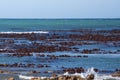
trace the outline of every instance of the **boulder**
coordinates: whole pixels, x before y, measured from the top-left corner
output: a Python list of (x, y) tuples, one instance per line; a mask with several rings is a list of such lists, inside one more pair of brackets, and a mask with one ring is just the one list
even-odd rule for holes
[(70, 80), (86, 80), (80, 76), (71, 76)]
[(89, 80), (94, 80), (94, 74), (89, 74), (91, 75), (87, 75), (86, 79)]
[(31, 80), (42, 80), (39, 78), (31, 78)]
[(63, 80), (63, 77), (61, 76), (57, 78), (59, 79), (57, 80)]
[(116, 72), (111, 75), (114, 77), (120, 77), (120, 71), (116, 71)]
[(12, 77), (7, 80), (16, 80)]

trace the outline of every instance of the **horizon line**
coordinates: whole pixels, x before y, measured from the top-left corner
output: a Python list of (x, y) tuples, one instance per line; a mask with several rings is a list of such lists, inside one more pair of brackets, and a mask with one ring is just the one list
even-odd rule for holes
[(0, 18), (1, 19), (120, 19), (120, 18)]

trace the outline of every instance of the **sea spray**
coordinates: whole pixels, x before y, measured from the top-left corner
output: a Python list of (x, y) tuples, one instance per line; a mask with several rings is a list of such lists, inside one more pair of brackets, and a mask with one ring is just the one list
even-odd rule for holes
[[(85, 79), (86, 79), (88, 75), (93, 74), (95, 76), (94, 79), (95, 80), (108, 80), (106, 79), (113, 80), (120, 80), (120, 77), (113, 77), (110, 75), (103, 74), (99, 74), (96, 72), (95, 72), (93, 67), (88, 69), (87, 70), (87, 71), (83, 73), (80, 73), (70, 74), (67, 72), (63, 74), (58, 76), (58, 77), (61, 76), (79, 76)], [(43, 79), (48, 78), (52, 78), (50, 77), (37, 77), (29, 76), (19, 75), (19, 78), (22, 79), (29, 79), (29, 80), (33, 78), (39, 78), (43, 80)]]
[[(88, 77), (86, 76), (92, 74), (96, 75), (98, 73), (95, 72), (93, 67), (91, 68), (90, 68), (84, 73), (80, 73), (70, 74), (67, 72), (61, 75), (66, 76), (79, 76), (83, 78), (84, 78)], [(27, 76), (19, 75), (19, 78), (22, 79), (27, 79), (36, 78), (32, 76)], [(43, 79), (48, 77), (39, 77), (42, 79)], [(61, 76), (60, 74), (59, 76)]]
[(90, 67), (87, 71), (86, 73), (85, 71), (85, 77), (87, 77), (87, 75), (94, 74), (95, 77), (97, 77), (97, 71), (96, 73), (93, 67), (91, 69)]
[(81, 76), (83, 78), (85, 78), (89, 75), (93, 74), (96, 78), (97, 76), (97, 71), (96, 73), (93, 67), (89, 68), (88, 68), (86, 72), (82, 73), (76, 73), (72, 75)]
[(67, 76), (71, 74), (67, 73), (69, 72), (65, 72), (63, 75)]

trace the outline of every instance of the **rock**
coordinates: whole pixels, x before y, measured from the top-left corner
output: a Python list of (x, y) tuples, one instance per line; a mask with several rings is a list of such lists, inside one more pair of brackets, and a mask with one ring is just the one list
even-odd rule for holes
[(87, 78), (86, 76), (87, 80), (94, 80), (94, 74), (89, 74), (91, 75), (87, 75)]
[(34, 70), (29, 73), (35, 74), (39, 74), (41, 72), (37, 71)]
[(63, 80), (67, 80), (67, 77), (65, 76), (63, 76)]
[(31, 80), (42, 80), (39, 78), (31, 78)]
[(80, 76), (77, 76), (77, 80), (86, 80)]
[(57, 77), (57, 75), (56, 74), (52, 74), (52, 77)]
[(7, 80), (16, 80), (12, 77)]
[(94, 70), (95, 72), (99, 72), (99, 70), (95, 68)]
[(58, 80), (58, 78), (56, 77), (50, 77), (52, 78), (48, 78), (48, 80)]
[(68, 73), (74, 74), (75, 72), (79, 73), (84, 72), (84, 69), (81, 67), (75, 67), (77, 68), (72, 68), (64, 69), (63, 72), (70, 72)]
[(57, 78), (59, 79), (57, 80), (63, 80), (63, 77), (61, 76)]
[(120, 71), (118, 71), (114, 73), (111, 75), (114, 77), (120, 77)]
[(0, 74), (4, 73), (4, 71), (2, 70), (0, 70)]
[(86, 80), (80, 76), (70, 76), (69, 80)]

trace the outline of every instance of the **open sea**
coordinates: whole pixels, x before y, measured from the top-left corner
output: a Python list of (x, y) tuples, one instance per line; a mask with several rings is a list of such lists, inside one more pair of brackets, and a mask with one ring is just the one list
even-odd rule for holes
[(41, 30), (70, 30), (77, 29), (75, 30), (80, 29), (119, 29), (120, 27), (120, 19), (0, 19), (0, 31), (6, 31), (4, 32), (11, 31), (34, 31), (38, 30), (36, 31)]
[[(109, 75), (113, 73), (117, 70), (120, 70), (120, 42), (119, 40), (111, 40), (104, 42), (91, 39), (88, 40), (84, 38), (85, 39), (74, 38), (76, 39), (69, 38), (69, 35), (73, 34), (77, 35), (96, 34), (101, 34), (105, 36), (110, 36), (112, 35), (113, 37), (117, 36), (117, 38), (115, 39), (120, 39), (120, 19), (0, 19), (0, 70), (2, 70), (6, 72), (2, 74), (0, 74), (0, 80), (4, 80), (8, 77), (12, 76), (16, 77), (16, 80), (24, 80), (19, 78), (18, 79), (19, 75), (28, 76), (51, 76), (52, 73), (60, 74), (63, 74), (62, 70), (65, 69), (71, 68), (82, 67), (86, 70), (93, 67), (99, 70), (98, 75), (103, 75), (106, 79), (105, 75)], [(19, 53), (18, 50), (26, 50), (24, 49), (28, 49), (28, 51), (33, 56), (11, 56), (11, 54), (17, 54), (24, 53), (24, 51)], [(44, 51), (46, 49), (42, 49), (39, 48), (42, 48), (37, 46), (42, 46), (41, 45), (45, 47), (48, 46), (55, 46), (55, 51), (48, 50)], [(69, 55), (72, 57), (63, 57), (52, 59), (47, 56), (48, 55), (53, 55), (57, 56), (62, 55)], [(66, 44), (62, 44), (65, 46), (62, 46), (61, 42), (72, 42), (77, 43), (72, 45)], [(67, 47), (66, 51), (62, 49), (60, 50), (56, 49), (56, 48), (60, 47)], [(22, 66), (27, 65), (29, 64), (34, 64), (34, 67), (24, 67)], [(22, 64), (20, 68), (12, 65), (16, 63), (18, 64)], [(114, 33), (110, 33), (108, 32), (113, 30), (118, 30), (118, 32)], [(84, 53), (82, 52), (86, 50), (91, 50), (90, 53)], [(40, 65), (46, 65), (49, 67), (37, 67)], [(46, 39), (38, 39), (39, 36), (41, 36), (45, 38)], [(38, 71), (41, 73), (33, 74), (35, 73), (31, 71)], [(4, 66), (1, 64), (7, 64), (10, 66)], [(35, 37), (34, 38), (31, 34), (34, 33)], [(29, 51), (29, 50), (33, 49), (36, 51)], [(44, 53), (44, 58), (39, 55), (43, 55)], [(63, 36), (62, 38), (58, 38), (59, 36)], [(120, 80), (120, 78), (118, 78), (114, 80)], [(98, 80), (103, 80), (102, 78), (100, 79), (95, 79)], [(55, 33), (57, 37), (54, 37)], [(30, 37), (26, 36), (30, 34)], [(33, 43), (37, 43), (34, 45), (33, 47)], [(69, 48), (73, 50), (68, 50), (69, 46)], [(74, 57), (76, 56), (82, 56), (80, 57)], [(60, 71), (60, 73), (57, 73), (57, 71)], [(40, 49), (39, 51), (35, 49)], [(94, 50), (97, 49), (96, 51), (91, 51)], [(30, 38), (33, 37), (33, 39)], [(76, 47), (76, 52), (75, 50)]]

